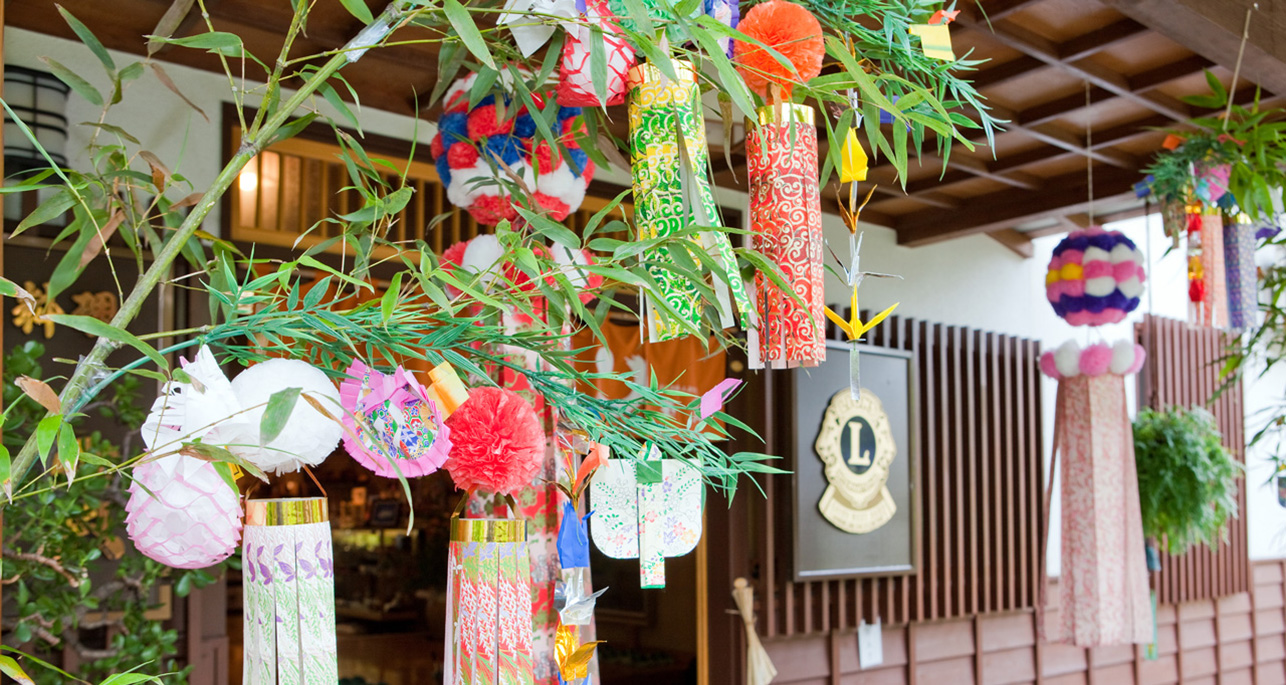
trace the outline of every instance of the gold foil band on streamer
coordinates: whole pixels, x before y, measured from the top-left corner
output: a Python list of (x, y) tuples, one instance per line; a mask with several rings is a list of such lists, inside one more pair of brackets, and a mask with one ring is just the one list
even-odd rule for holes
[(247, 500), (245, 521), (246, 525), (267, 526), (286, 526), (325, 522), (329, 520), (327, 502), (325, 498), (315, 497), (313, 498), (294, 498)]
[(483, 519), (453, 518), (451, 522), (451, 542), (503, 543), (526, 542), (526, 519)]
[(797, 123), (815, 125), (815, 109), (809, 106), (795, 103), (781, 103), (762, 107), (757, 110), (758, 124), (763, 125), (774, 124)]
[[(627, 88), (632, 88), (639, 84), (669, 79), (662, 70), (650, 62), (645, 62), (636, 65), (629, 70), (627, 77)], [(680, 60), (672, 60), (671, 64), (676, 75), (682, 80), (696, 82), (696, 72), (691, 62)]]

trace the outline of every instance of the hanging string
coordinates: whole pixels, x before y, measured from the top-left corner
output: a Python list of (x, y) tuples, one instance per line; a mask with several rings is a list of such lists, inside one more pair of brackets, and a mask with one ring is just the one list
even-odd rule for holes
[(1086, 108), (1086, 140), (1088, 209), (1089, 223), (1093, 226), (1095, 217), (1094, 206), (1093, 162), (1092, 131), (1093, 116), (1091, 110), (1092, 101), (1091, 86), (1089, 82), (1085, 80)]
[(1229, 88), (1228, 99), (1224, 116), (1222, 129), (1225, 133), (1228, 127), (1231, 110), (1233, 106), (1239, 75), (1243, 60), (1245, 48), (1249, 38), (1249, 28), (1253, 11), (1258, 10), (1258, 3), (1254, 2), (1247, 10), (1245, 19), (1242, 38), (1239, 47), (1238, 55), (1231, 84)]

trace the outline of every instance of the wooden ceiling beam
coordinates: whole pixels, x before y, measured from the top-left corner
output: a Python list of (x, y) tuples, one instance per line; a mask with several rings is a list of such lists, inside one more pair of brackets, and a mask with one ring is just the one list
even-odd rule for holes
[(970, 80), (978, 90), (1003, 84), (1020, 77), (1028, 75), (1040, 69), (1047, 68), (1047, 64), (1042, 61), (1025, 55), (1016, 58), (992, 67), (977, 72)]
[(987, 235), (1023, 259), (1030, 259), (1035, 255), (1031, 237), (1027, 234), (1011, 228), (1006, 228), (987, 233)]
[[(990, 27), (996, 38), (1011, 48), (1065, 71), (1090, 83), (1156, 112), (1167, 115), (1176, 120), (1186, 120), (1189, 116), (1189, 108), (1184, 103), (1160, 93), (1135, 93), (1126, 77), (1085, 59), (1074, 61), (1064, 61), (1059, 53), (1059, 45), (1013, 22), (991, 22)], [(961, 13), (958, 19), (962, 24), (986, 31), (986, 25), (981, 23), (974, 10)]]
[[(1231, 69), (1237, 62), (1246, 14), (1252, 3), (1247, 0), (1101, 0), (1107, 5), (1210, 60)], [(1241, 76), (1275, 93), (1286, 93), (1286, 42), (1280, 38), (1286, 34), (1286, 4), (1278, 2), (1260, 2), (1250, 21), (1250, 36), (1243, 55)]]
[[(1024, 222), (1082, 211), (1089, 205), (1086, 173), (1080, 171), (1048, 179), (1047, 191), (1039, 193), (1017, 193), (1002, 191), (967, 199), (960, 208), (951, 211), (927, 210), (902, 216), (896, 222), (899, 244), (914, 246), (927, 244), (965, 235), (1013, 227)], [(1139, 180), (1138, 172), (1126, 169), (1102, 168), (1095, 175), (1096, 201), (1102, 203), (1133, 197), (1132, 185)]]
[(1145, 32), (1147, 27), (1131, 19), (1125, 18), (1118, 21), (1067, 41), (1058, 46), (1058, 55), (1062, 61), (1071, 62), (1089, 57), (1137, 36)]
[[(985, 14), (986, 18), (992, 21), (998, 21), (1028, 7), (1030, 5), (1036, 4), (1037, 0), (986, 0), (985, 4), (982, 8)], [(968, 3), (970, 6), (974, 3)]]

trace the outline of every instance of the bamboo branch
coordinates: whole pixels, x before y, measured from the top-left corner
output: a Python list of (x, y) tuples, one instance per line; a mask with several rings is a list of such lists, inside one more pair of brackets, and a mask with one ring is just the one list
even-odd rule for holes
[[(256, 131), (242, 141), (241, 147), (223, 169), (174, 234), (156, 255), (152, 264), (139, 280), (110, 323), (114, 327), (126, 329), (138, 314), (144, 302), (168, 274), (171, 265), (245, 167), (272, 139), (275, 134), (323, 83), (354, 58), (347, 51), (332, 57), (303, 83), (299, 90)], [(71, 415), (92, 398), (92, 394), (86, 392), (93, 376), (104, 363), (106, 357), (121, 345), (117, 342), (100, 337), (88, 355), (79, 363), (60, 395), (61, 404)], [(371, 47), (369, 30), (374, 26), (393, 27), (414, 12), (400, 0), (394, 0), (368, 27), (348, 44), (355, 49)], [(11, 478), (15, 489), (23, 483), (39, 454), (34, 431), (12, 462)], [(9, 502), (0, 501), (0, 512)]]

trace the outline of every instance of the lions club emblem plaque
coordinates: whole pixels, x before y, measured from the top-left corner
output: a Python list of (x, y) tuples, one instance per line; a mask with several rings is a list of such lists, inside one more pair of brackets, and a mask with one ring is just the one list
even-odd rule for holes
[(818, 505), (824, 518), (841, 530), (854, 534), (866, 534), (879, 528), (891, 520), (898, 509), (887, 486), (891, 466), (898, 453), (888, 418), (880, 400), (874, 393), (863, 388), (860, 400), (853, 400), (849, 388), (844, 388), (831, 398), (814, 445), (815, 450), (825, 464), (825, 474), (828, 484)]

